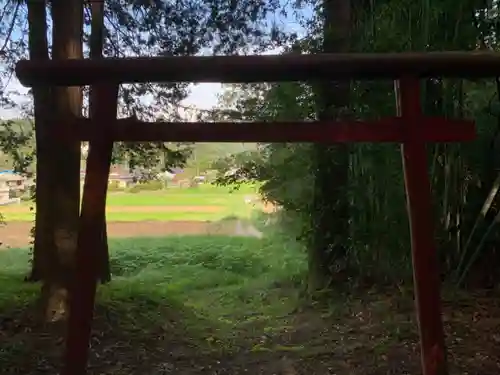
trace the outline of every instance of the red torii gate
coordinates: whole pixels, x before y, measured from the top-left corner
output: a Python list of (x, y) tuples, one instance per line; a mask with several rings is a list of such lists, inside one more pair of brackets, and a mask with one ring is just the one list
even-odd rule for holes
[[(19, 61), (15, 72), (24, 86), (77, 86), (92, 85), (97, 92), (98, 109), (88, 118), (66, 118), (53, 123), (66, 125), (53, 130), (55, 136), (90, 142), (79, 229), (75, 280), (71, 295), (66, 354), (63, 375), (85, 375), (89, 351), (89, 343), (97, 281), (97, 261), (102, 242), (102, 222), (105, 216), (105, 204), (113, 141), (311, 142), (324, 143), (347, 142), (401, 142), (411, 235), (416, 304), (421, 342), (423, 375), (445, 375), (447, 371), (443, 327), (441, 317), (440, 284), (437, 255), (433, 239), (430, 186), (427, 170), (425, 142), (456, 142), (474, 139), (474, 124), (469, 121), (423, 117), (420, 102), (419, 79), (431, 77), (472, 77), (476, 78), (500, 75), (500, 53), (442, 52), (436, 53), (288, 55), (268, 56), (171, 57), (51, 61)], [(398, 116), (369, 122), (333, 122), (203, 123), (184, 122), (169, 124), (145, 122), (132, 118), (116, 120), (118, 85), (126, 83), (149, 82), (228, 82), (235, 83), (291, 81), (366, 79), (392, 79), (398, 83)]]

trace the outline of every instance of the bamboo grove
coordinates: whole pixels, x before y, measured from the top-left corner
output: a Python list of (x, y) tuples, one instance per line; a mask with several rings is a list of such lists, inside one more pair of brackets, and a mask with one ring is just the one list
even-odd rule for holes
[[(427, 114), (463, 118), (475, 118), (478, 128), (478, 139), (470, 144), (430, 146), (428, 150), (436, 223), (436, 233), (444, 278), (456, 285), (490, 287), (499, 282), (498, 227), (496, 193), (499, 187), (498, 132), (500, 128), (500, 85), (498, 80), (431, 80), (423, 83), (425, 110)], [(349, 279), (364, 283), (396, 283), (411, 279), (411, 261), (408, 226), (405, 209), (404, 185), (399, 146), (390, 144), (359, 144), (347, 147), (333, 146), (323, 155), (336, 165), (334, 174), (329, 176), (330, 185), (325, 187), (324, 199), (337, 200), (323, 206), (330, 210), (341, 200), (348, 203), (346, 208), (334, 210), (339, 221), (331, 221), (331, 231), (336, 233), (322, 250), (331, 253), (325, 257), (329, 274), (320, 286), (325, 287), (336, 281)], [(497, 2), (409, 1), (354, 1), (350, 2), (349, 50), (355, 52), (467, 50), (497, 50), (499, 17)], [(310, 251), (316, 244), (318, 206), (313, 204), (318, 185), (318, 175), (330, 174), (328, 164), (317, 165), (317, 145), (263, 144), (257, 153), (239, 154), (220, 162), (220, 168), (238, 165), (242, 176), (263, 182), (262, 191), (267, 198), (283, 207), (281, 222), (283, 231), (291, 238), (298, 237)], [(321, 117), (321, 103), (316, 85), (291, 84), (269, 85), (232, 85), (222, 98), (218, 117), (236, 120), (303, 120)], [(394, 115), (395, 101), (392, 83), (353, 83), (344, 95), (342, 106), (347, 113), (335, 115), (361, 119)], [(318, 4), (319, 11), (316, 18), (306, 24), (308, 34), (296, 41), (285, 53), (313, 53), (323, 49), (329, 31), (325, 24), (329, 9)], [(219, 182), (224, 184), (236, 182), (221, 175)], [(339, 240), (344, 244), (340, 249), (336, 244)]]

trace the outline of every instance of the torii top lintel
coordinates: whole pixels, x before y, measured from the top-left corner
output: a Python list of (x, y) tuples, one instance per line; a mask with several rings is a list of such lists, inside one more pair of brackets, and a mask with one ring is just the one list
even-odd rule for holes
[(50, 85), (55, 86), (81, 86), (102, 83), (112, 83), (116, 84), (148, 82), (211, 82), (234, 83), (293, 81), (303, 81), (325, 79), (339, 80), (344, 79), (398, 79), (405, 76), (411, 76), (419, 78), (436, 77), (452, 77), (475, 78), (500, 76), (500, 53), (488, 52), (428, 52), (426, 53), (385, 53), (317, 54), (301, 55), (297, 54), (237, 56), (186, 56), (123, 58), (108, 58), (96, 60), (83, 59), (35, 61), (23, 60), (16, 65), (16, 73), (19, 80), (24, 86)]

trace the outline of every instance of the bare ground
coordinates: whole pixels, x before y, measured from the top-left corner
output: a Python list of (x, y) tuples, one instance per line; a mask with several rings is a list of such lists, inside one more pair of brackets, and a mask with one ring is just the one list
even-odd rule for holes
[[(206, 234), (210, 227), (210, 223), (199, 221), (170, 221), (166, 222), (156, 221), (142, 221), (138, 222), (108, 222), (108, 233), (109, 237), (145, 237), (150, 236), (187, 235)], [(32, 227), (32, 223), (26, 222), (12, 222), (0, 227), (0, 241), (3, 247), (24, 247), (29, 245), (30, 241), (30, 231)]]
[[(100, 374), (147, 375), (159, 374), (200, 375), (237, 375), (241, 374), (282, 375), (382, 375), (421, 374), (418, 337), (411, 299), (382, 294), (363, 294), (363, 296), (352, 297), (332, 309), (323, 309), (307, 306), (289, 315), (273, 318), (273, 322), (248, 313), (249, 323), (236, 326), (232, 332), (234, 338), (231, 342), (212, 340), (210, 346), (192, 345), (196, 342), (206, 342), (218, 334), (205, 328), (194, 335), (189, 328), (182, 328), (183, 316), (171, 315), (172, 319), (157, 327), (144, 330), (139, 327), (127, 328), (124, 318), (98, 308), (94, 331), (91, 366), (88, 375)], [(500, 373), (500, 340), (499, 336), (500, 308), (498, 296), (469, 295), (446, 302), (444, 307), (450, 375), (496, 375)], [(6, 358), (11, 362), (5, 368), (7, 374), (21, 374), (55, 373), (59, 363), (62, 343), (57, 332), (49, 332), (38, 326), (27, 316), (17, 315), (0, 327), (8, 340), (4, 341)], [(29, 354), (29, 360), (21, 360), (19, 349)]]
[[(107, 222), (108, 234), (109, 238), (150, 237), (176, 235), (245, 235), (245, 233), (239, 233), (237, 226), (231, 221), (221, 222), (217, 223), (205, 221), (140, 221), (136, 222)], [(25, 247), (29, 245), (31, 240), (30, 235), (30, 231), (32, 227), (32, 223), (28, 222), (10, 222), (3, 226), (0, 226), (0, 248), (8, 248)], [(251, 236), (251, 232), (247, 235)]]

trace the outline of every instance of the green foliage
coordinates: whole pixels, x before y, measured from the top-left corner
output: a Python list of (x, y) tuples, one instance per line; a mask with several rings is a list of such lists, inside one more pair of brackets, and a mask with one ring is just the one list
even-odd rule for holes
[(211, 143), (199, 142), (192, 145), (192, 153), (187, 161), (185, 169), (194, 169), (194, 175), (203, 174), (212, 169), (217, 168), (213, 165), (218, 162), (218, 160), (233, 154), (237, 154), (242, 152), (251, 151), (256, 149), (256, 144), (252, 143)]
[(203, 268), (212, 271), (231, 272), (246, 277), (255, 277), (269, 271), (269, 266), (266, 262), (261, 251), (256, 253), (257, 243), (252, 245), (252, 241), (243, 241), (237, 238), (233, 239), (229, 238), (196, 238), (196, 240), (191, 240), (186, 243), (185, 239), (175, 239), (162, 243), (161, 248), (152, 245), (151, 241), (138, 242), (135, 246), (123, 254), (119, 254), (112, 260), (111, 269), (114, 275), (132, 277), (147, 268), (149, 270), (183, 266), (189, 268)]
[[(471, 280), (480, 274), (483, 287), (499, 280), (500, 274), (491, 267), (486, 271), (485, 264), (498, 264), (495, 248), (499, 230), (493, 221), (497, 208), (484, 219), (478, 214), (496, 176), (500, 163), (498, 156), (498, 126), (500, 95), (500, 84), (491, 80), (468, 82), (453, 80), (429, 80), (423, 84), (425, 111), (430, 115), (474, 118), (477, 124), (478, 140), (467, 144), (429, 146), (429, 164), (436, 218), (436, 233), (444, 275), (462, 279), (466, 271)], [(349, 263), (354, 268), (352, 276), (384, 282), (411, 281), (411, 264), (409, 235), (400, 151), (398, 146), (381, 144), (357, 144), (350, 147), (348, 188), (344, 194), (350, 204), (349, 213), (350, 236), (342, 240), (349, 251)], [(497, 33), (492, 34), (490, 13), (479, 11), (483, 5), (471, 3), (460, 9), (448, 1), (439, 3), (402, 1), (361, 3), (354, 3), (352, 43), (353, 49), (361, 51), (450, 50), (475, 49), (478, 41), (491, 49), (497, 49)], [(233, 185), (244, 179), (261, 182), (262, 195), (283, 208), (281, 221), (292, 237), (306, 240), (316, 213), (313, 204), (313, 176), (315, 172), (310, 144), (265, 144), (259, 146), (258, 152), (233, 155), (219, 162), (218, 184)], [(317, 112), (311, 87), (303, 84), (232, 85), (223, 97), (219, 116), (226, 119), (267, 121), (272, 120), (312, 120)], [(350, 107), (353, 117), (367, 119), (395, 115), (395, 100), (392, 83), (378, 82), (353, 82)], [(313, 53), (319, 44), (322, 26), (319, 17), (308, 24), (308, 35), (296, 43), (295, 49)], [(464, 263), (479, 253), (473, 267), (464, 269)], [(226, 171), (237, 168), (237, 172), (227, 175)], [(476, 227), (476, 221), (486, 222)]]
[[(26, 121), (0, 120), (0, 169), (12, 169), (18, 173), (28, 176), (32, 174), (34, 170), (34, 165), (35, 153), (33, 147), (33, 130), (32, 123)], [(31, 201), (34, 197), (33, 192), (27, 192), (20, 197), (24, 201)], [(0, 212), (0, 225), (5, 224), (5, 217)]]
[[(197, 365), (221, 354), (227, 355), (238, 350), (242, 343), (252, 348), (276, 330), (289, 325), (283, 318), (289, 316), (299, 304), (299, 296), (305, 265), (303, 254), (294, 247), (269, 239), (263, 240), (242, 238), (190, 236), (183, 237), (151, 238), (112, 240), (110, 244), (112, 268), (115, 275), (113, 282), (99, 288), (93, 325), (104, 338), (92, 346), (98, 360), (93, 360), (93, 372), (98, 373), (114, 373), (131, 374), (146, 370), (145, 363), (156, 372), (152, 365), (165, 364), (165, 348), (175, 348), (176, 352), (197, 358)], [(60, 357), (56, 355), (62, 348), (56, 329), (45, 324), (41, 327), (32, 320), (39, 285), (22, 282), (27, 269), (28, 251), (21, 249), (12, 249), (0, 252), (0, 280), (3, 286), (0, 292), (0, 310), (8, 340), (3, 340), (0, 364), (5, 368), (14, 368), (16, 372), (35, 373), (42, 362), (45, 369), (57, 371), (53, 366), (60, 366)], [(192, 360), (178, 365), (192, 371)], [(29, 336), (18, 327), (29, 327)], [(128, 368), (136, 362), (140, 366)], [(34, 360), (26, 362), (27, 355)]]
[(22, 202), (26, 202), (26, 203), (34, 201), (33, 200), (33, 199), (32, 195), (28, 193), (28, 194), (25, 193), (21, 195), (20, 198)]
[[(193, 3), (188, 6), (181, 2), (173, 3), (157, 0), (143, 2), (110, 0), (105, 2), (105, 40), (103, 53), (107, 57), (124, 56), (144, 56), (167, 55), (177, 56), (194, 55), (209, 52), (231, 54), (250, 49), (261, 50), (284, 42), (288, 38), (277, 22), (268, 22), (268, 15), (278, 13), (282, 5), (277, 1), (256, 2), (249, 0), (228, 3), (220, 0), (211, 0)], [(30, 99), (29, 95), (6, 89), (11, 83), (15, 63), (21, 58), (28, 58), (26, 2), (0, 0), (0, 7), (3, 11), (0, 20), (0, 32), (2, 63), (0, 70), (0, 105), (4, 108), (13, 108), (21, 112), (31, 113), (31, 102), (21, 105), (22, 99)], [(135, 116), (148, 121), (178, 121), (182, 118), (177, 109), (190, 90), (186, 83), (156, 84), (147, 84), (120, 85), (119, 108), (120, 116)], [(160, 166), (164, 169), (183, 166), (190, 155), (191, 148), (190, 144), (116, 142), (113, 153), (114, 161), (128, 161), (131, 167), (142, 166), (147, 168)], [(84, 17), (85, 26), (83, 31), (84, 53), (87, 58), (90, 26), (90, 17)], [(86, 87), (84, 94), (89, 94)], [(50, 22), (48, 28), (50, 36)]]
[[(469, 82), (436, 79), (423, 82), (424, 110), (431, 115), (475, 118), (478, 129), (478, 141), (462, 145), (437, 145), (429, 148), (429, 166), (435, 207), (438, 245), (445, 273), (463, 279), (465, 264), (482, 249), (471, 273), (481, 273), (481, 264), (495, 264), (495, 245), (499, 234), (494, 222), (496, 204), (487, 218), (480, 217), (479, 212), (500, 167), (498, 147), (499, 83), (492, 80)], [(217, 52), (233, 53), (249, 43), (256, 48), (293, 41), (293, 45), (284, 53), (319, 52), (324, 38), (322, 4), (316, 1), (296, 3), (297, 10), (306, 3), (316, 10), (310, 19), (297, 17), (307, 33), (299, 40), (283, 33), (274, 26), (265, 25), (266, 15), (281, 8), (278, 2), (253, 3), (248, 1), (228, 4), (213, 0), (184, 10), (182, 4), (172, 5), (156, 1), (130, 6), (111, 2), (107, 8), (106, 57), (122, 53), (187, 55), (199, 53), (208, 48)], [(355, 145), (349, 149), (349, 180), (344, 194), (349, 203), (349, 236), (343, 240), (349, 251), (350, 262), (360, 275), (394, 281), (410, 278), (409, 237), (399, 151), (394, 145)], [(197, 172), (210, 166), (218, 169), (218, 184), (237, 186), (246, 181), (259, 181), (265, 198), (283, 208), (282, 216), (292, 236), (306, 240), (315, 224), (314, 176), (318, 174), (311, 145), (305, 144), (267, 144), (248, 150), (233, 150), (214, 164), (192, 154), (193, 145), (161, 144), (117, 144), (114, 155), (116, 160), (127, 159), (131, 165), (159, 166), (163, 169), (186, 164), (186, 158)], [(364, 52), (498, 49), (497, 2), (469, 2), (459, 7), (451, 1), (402, 1), (352, 2), (352, 27), (351, 50)], [(223, 97), (222, 110), (198, 115), (199, 119), (232, 120), (311, 120), (317, 117), (318, 108), (313, 85), (301, 83), (234, 85)], [(147, 120), (178, 120), (180, 115), (171, 109), (185, 97), (187, 86), (182, 84), (162, 85), (125, 85), (121, 90), (121, 101), (124, 115), (138, 114)], [(354, 82), (351, 87), (350, 109), (352, 117), (366, 119), (395, 114), (395, 103), (392, 82)], [(2, 34), (16, 39), (3, 51), (7, 68), (4, 79), (17, 58), (25, 55), (24, 31), (11, 33), (3, 23), (0, 27)], [(22, 22), (9, 22), (25, 14), (10, 2), (6, 2), (4, 23), (18, 27)], [(12, 103), (11, 97), (2, 93), (1, 100), (6, 104)], [(145, 105), (140, 99), (146, 92), (152, 99)], [(13, 143), (7, 142), (7, 149), (14, 150)]]
[[(130, 308), (146, 298), (150, 308), (167, 304), (177, 305), (181, 300), (185, 304), (212, 314), (215, 321), (221, 309), (229, 309), (244, 313), (261, 311), (267, 307), (261, 293), (275, 286), (301, 282), (306, 266), (304, 257), (300, 250), (292, 244), (287, 245), (272, 238), (262, 240), (249, 238), (209, 236), (189, 236), (187, 237), (143, 238), (115, 240), (110, 240), (111, 267), (114, 278), (113, 283), (100, 288), (99, 297), (100, 303), (104, 302)], [(6, 306), (28, 298), (35, 298), (36, 292), (32, 285), (23, 285), (21, 281), (27, 267), (28, 252), (21, 249), (12, 249), (0, 252), (0, 258), (2, 265), (2, 280), (4, 287), (0, 293), (0, 312)]]
[(141, 187), (139, 185), (135, 185), (131, 187), (128, 190), (129, 193), (137, 193), (141, 191)]
[(33, 172), (34, 150), (33, 128), (30, 122), (19, 120), (0, 120), (0, 156), (4, 159), (0, 168), (13, 169), (19, 173), (26, 174), (30, 174)]
[(118, 192), (123, 191), (126, 189), (122, 187), (121, 186), (119, 182), (120, 181), (111, 181), (108, 185), (108, 192)]

